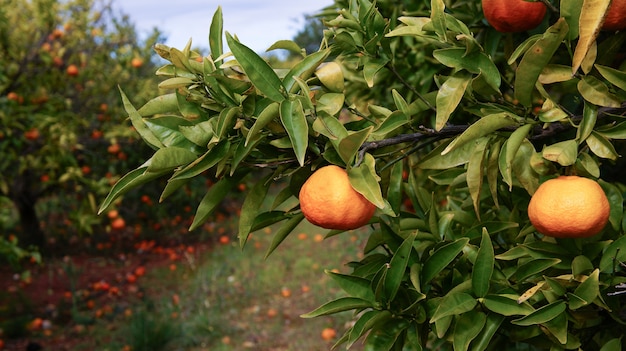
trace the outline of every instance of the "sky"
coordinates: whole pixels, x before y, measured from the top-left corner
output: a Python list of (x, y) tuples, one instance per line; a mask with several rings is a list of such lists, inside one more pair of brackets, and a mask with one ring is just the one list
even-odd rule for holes
[(116, 7), (124, 13), (129, 15), (139, 33), (145, 36), (150, 32), (152, 28), (157, 27), (167, 38), (166, 45), (181, 49), (185, 46), (191, 37), (194, 47), (208, 48), (208, 33), (213, 15), (217, 8), (221, 6), (225, 31), (237, 36), (242, 43), (257, 52), (262, 53), (275, 42), (279, 40), (292, 39), (303, 27), (304, 15), (312, 14), (325, 7), (334, 3), (334, 0), (174, 0), (165, 5), (153, 0), (129, 0), (116, 2)]

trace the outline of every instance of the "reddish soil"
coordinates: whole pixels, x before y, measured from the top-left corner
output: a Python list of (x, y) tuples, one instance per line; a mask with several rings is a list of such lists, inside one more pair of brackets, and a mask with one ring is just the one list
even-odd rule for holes
[[(106, 316), (113, 318), (116, 314), (124, 314), (132, 302), (142, 298), (145, 293), (141, 286), (142, 275), (155, 269), (179, 265), (186, 260), (186, 254), (195, 256), (211, 247), (210, 243), (195, 244), (158, 245), (153, 241), (143, 241), (135, 243), (128, 248), (105, 251), (98, 254), (91, 254), (84, 250), (58, 258), (44, 258), (44, 264), (30, 264), (27, 268), (30, 272), (30, 278), (23, 279), (8, 266), (0, 267), (0, 326), (5, 325), (5, 329), (0, 334), (5, 346), (0, 350), (21, 351), (28, 350), (30, 342), (32, 350), (40, 350), (33, 344), (39, 344), (44, 351), (51, 350), (58, 351), (73, 350), (76, 345), (90, 336), (86, 330), (95, 318)], [(78, 316), (71, 314), (75, 305)]]

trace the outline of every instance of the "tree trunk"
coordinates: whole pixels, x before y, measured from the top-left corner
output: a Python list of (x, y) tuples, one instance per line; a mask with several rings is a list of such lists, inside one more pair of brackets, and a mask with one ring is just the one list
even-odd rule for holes
[(45, 244), (45, 236), (40, 226), (39, 220), (35, 208), (36, 200), (25, 198), (17, 199), (16, 204), (20, 217), (20, 222), (22, 230), (19, 243), (21, 247), (35, 246), (42, 249)]

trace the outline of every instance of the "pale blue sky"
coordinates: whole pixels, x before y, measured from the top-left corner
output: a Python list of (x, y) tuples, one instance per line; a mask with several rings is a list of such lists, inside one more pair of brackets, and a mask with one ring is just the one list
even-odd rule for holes
[(140, 33), (145, 34), (155, 27), (159, 28), (168, 38), (166, 45), (178, 48), (183, 48), (191, 36), (194, 46), (208, 48), (208, 33), (211, 20), (216, 9), (221, 5), (224, 21), (224, 30), (238, 37), (242, 43), (259, 52), (263, 52), (277, 40), (290, 39), (303, 27), (303, 15), (314, 13), (326, 6), (333, 4), (333, 0), (181, 0), (174, 0), (166, 5), (152, 0), (131, 0), (116, 2), (116, 7), (130, 16)]

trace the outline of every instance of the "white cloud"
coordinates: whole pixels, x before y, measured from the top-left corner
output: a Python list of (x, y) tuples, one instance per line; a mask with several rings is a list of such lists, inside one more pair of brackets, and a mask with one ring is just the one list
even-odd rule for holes
[(117, 3), (117, 7), (130, 16), (140, 33), (146, 33), (156, 26), (167, 38), (166, 44), (173, 47), (181, 48), (185, 46), (188, 40), (192, 38), (193, 46), (208, 47), (208, 33), (212, 17), (218, 6), (222, 7), (224, 30), (238, 37), (242, 43), (259, 52), (264, 51), (276, 41), (284, 39), (292, 39), (302, 27), (304, 14), (312, 14), (326, 6), (333, 4), (333, 0), (311, 0), (307, 1), (287, 0), (221, 0), (221, 2), (213, 0), (175, 0), (166, 5), (160, 5), (156, 2), (149, 0), (131, 0)]

